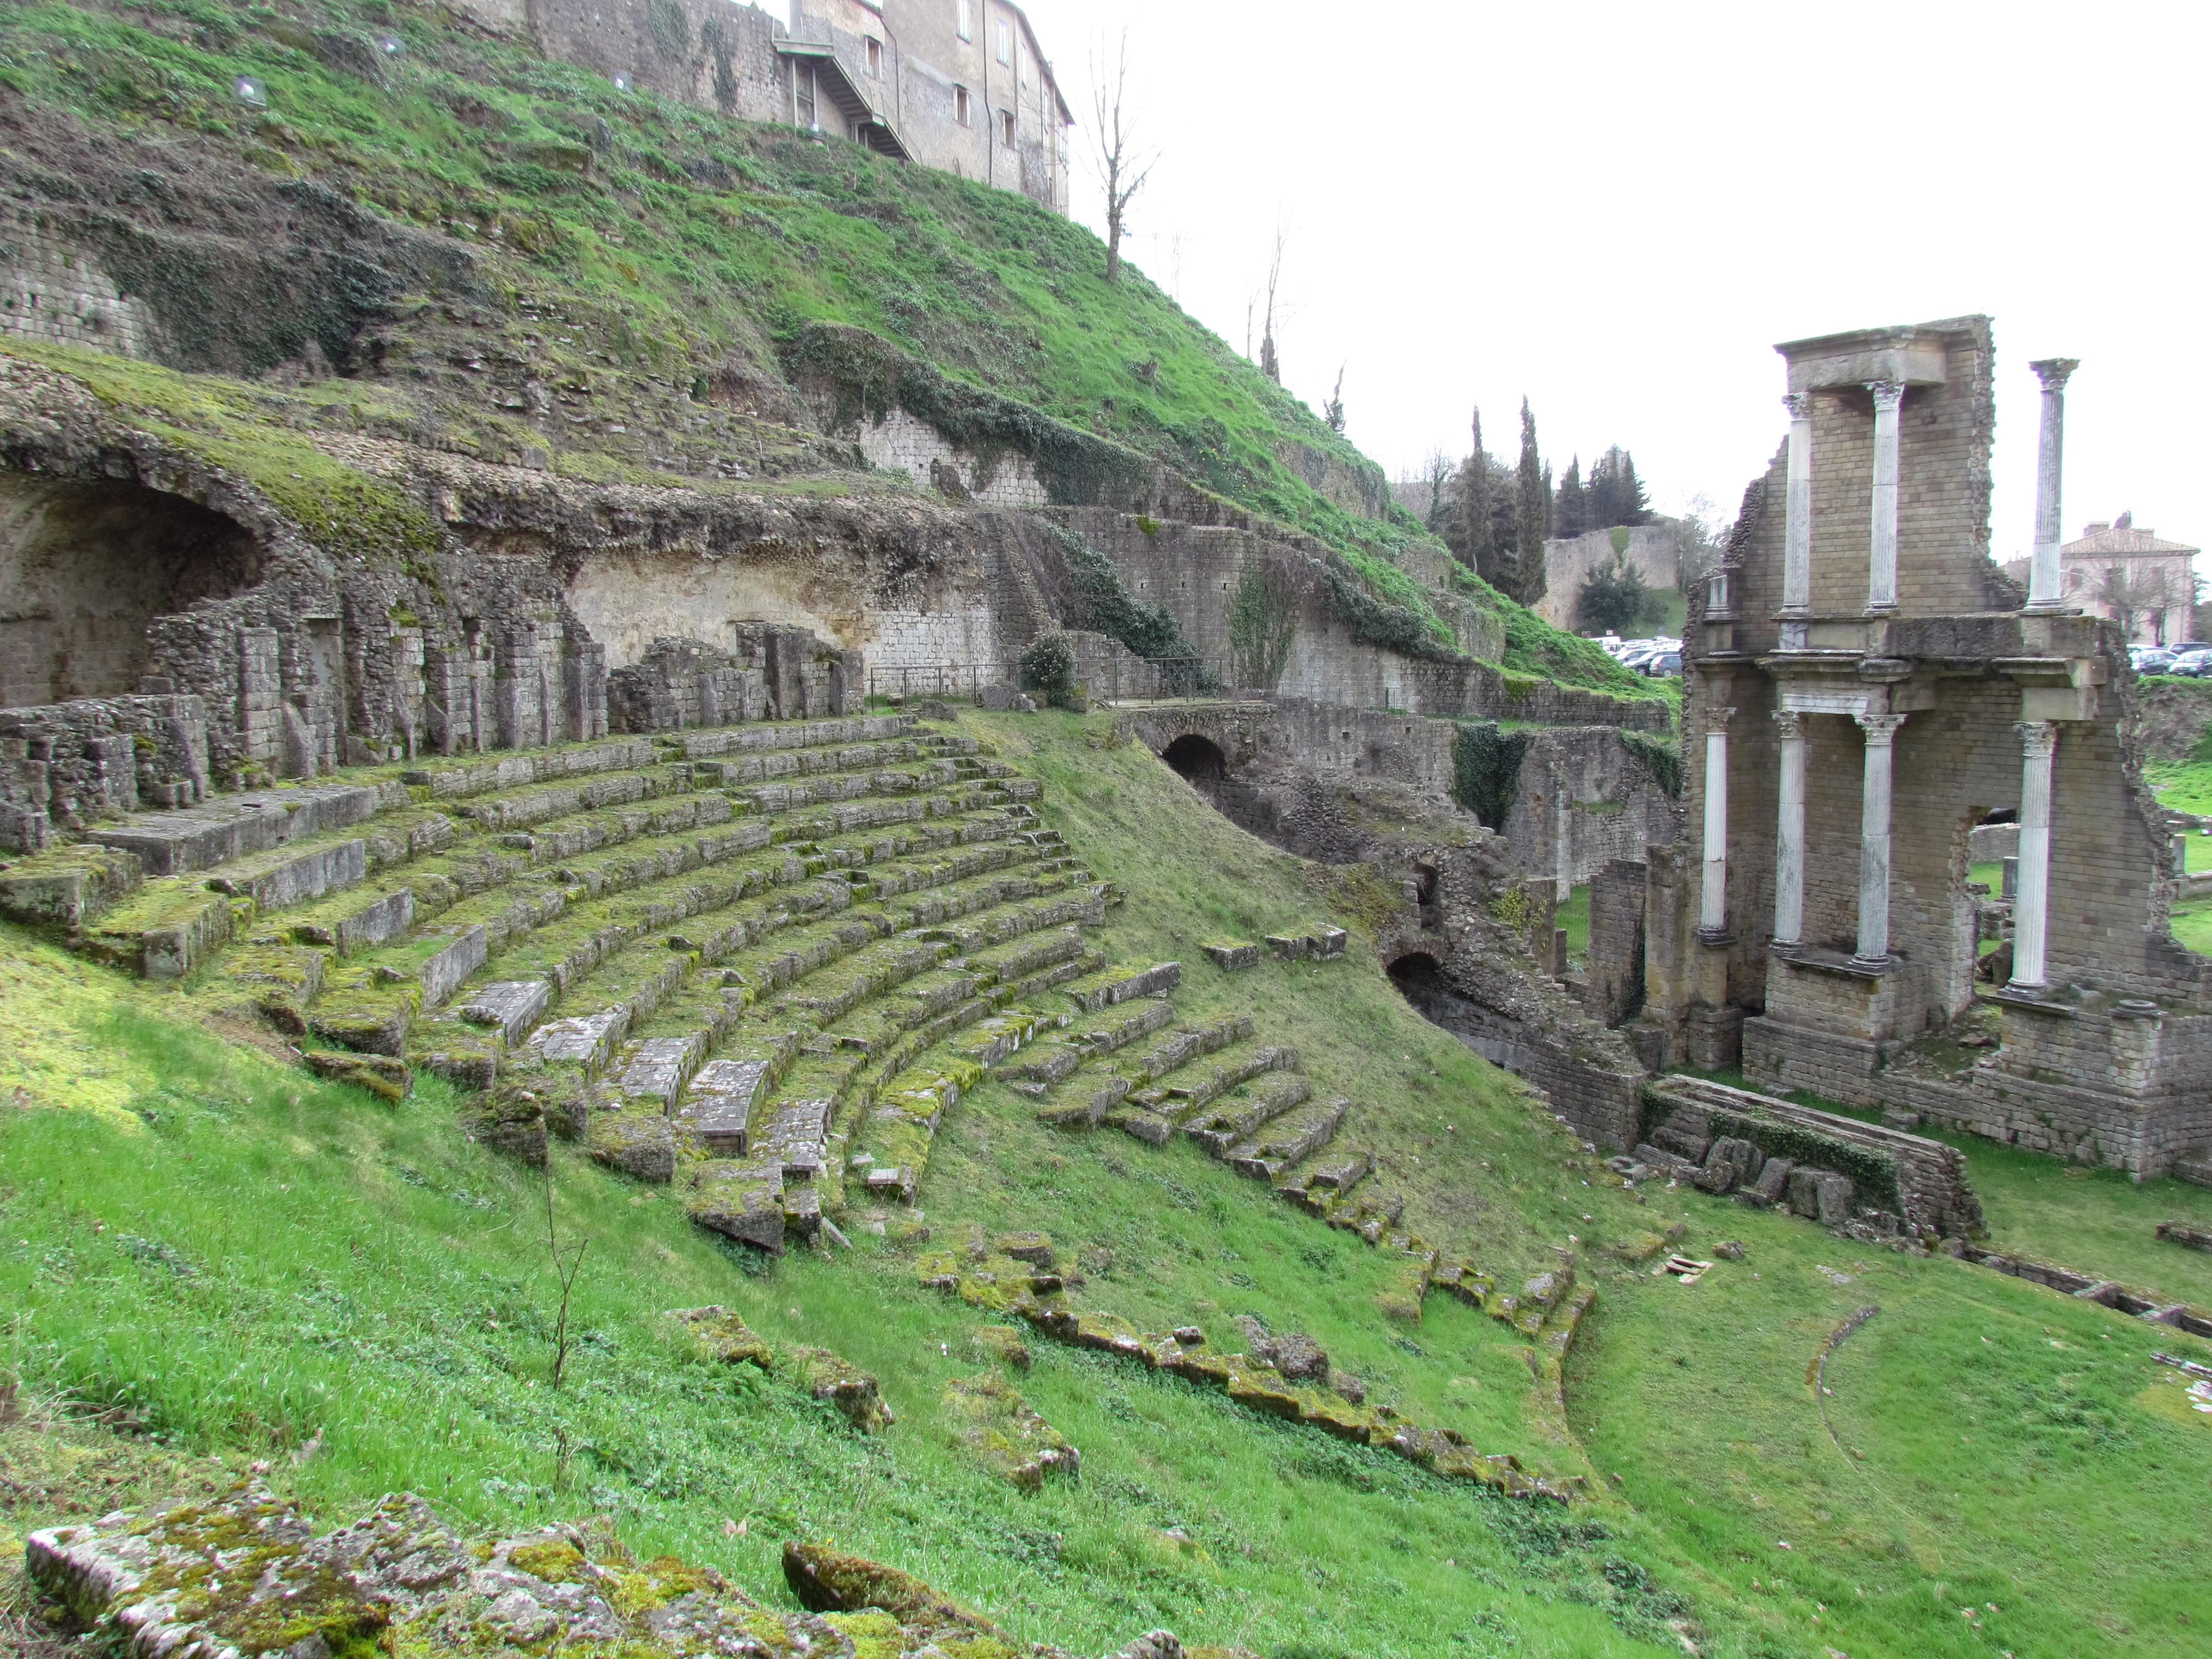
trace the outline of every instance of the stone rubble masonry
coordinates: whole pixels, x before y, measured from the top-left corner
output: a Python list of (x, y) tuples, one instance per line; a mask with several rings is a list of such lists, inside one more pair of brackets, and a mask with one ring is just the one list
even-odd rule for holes
[(62, 704), (0, 710), (0, 848), (33, 852), (47, 844), (55, 830), (81, 830), (101, 817), (137, 811), (143, 805), (178, 806), (198, 802), (209, 789), (208, 720), (204, 702), (197, 696), (159, 696), (82, 700)]
[[(1984, 1230), (1979, 1204), (1966, 1181), (1966, 1158), (1955, 1149), (1928, 1138), (1752, 1091), (1688, 1077), (1673, 1076), (1656, 1079), (1644, 1091), (1646, 1102), (1660, 1120), (1651, 1137), (1670, 1151), (1716, 1144), (1711, 1115), (1717, 1110), (1753, 1126), (1765, 1120), (1862, 1149), (1895, 1166), (1902, 1218), (1914, 1231), (1930, 1230), (1940, 1237), (1979, 1237)], [(1785, 1164), (1768, 1197), (1779, 1197), (1793, 1171)], [(1780, 1159), (1769, 1157), (1763, 1176)]]

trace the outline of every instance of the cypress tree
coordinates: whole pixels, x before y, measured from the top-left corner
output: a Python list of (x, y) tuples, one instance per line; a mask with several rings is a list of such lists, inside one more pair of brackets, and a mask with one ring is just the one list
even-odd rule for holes
[(1461, 514), (1455, 553), (1464, 563), (1487, 579), (1493, 565), (1495, 545), (1488, 458), (1484, 448), (1479, 407), (1474, 410), (1472, 423), (1473, 449), (1459, 478)]
[(1647, 523), (1650, 517), (1648, 496), (1637, 474), (1632, 454), (1622, 450), (1618, 495), (1619, 525), (1638, 526)]
[(1525, 395), (1522, 412), (1522, 441), (1517, 472), (1516, 556), (1509, 595), (1525, 605), (1534, 605), (1545, 593), (1544, 543), (1547, 534), (1551, 496), (1538, 448), (1535, 422)]
[(1554, 500), (1553, 517), (1553, 533), (1559, 538), (1573, 538), (1589, 528), (1586, 494), (1581, 477), (1578, 456), (1571, 459), (1568, 471), (1559, 482)]

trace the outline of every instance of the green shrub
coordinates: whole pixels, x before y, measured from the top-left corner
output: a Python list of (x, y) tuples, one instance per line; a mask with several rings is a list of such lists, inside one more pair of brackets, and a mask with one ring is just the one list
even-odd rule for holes
[(1024, 650), (1018, 659), (1019, 683), (1024, 690), (1040, 694), (1052, 705), (1061, 706), (1072, 698), (1075, 687), (1076, 658), (1066, 633), (1055, 631), (1040, 635)]
[(1501, 830), (1510, 810), (1517, 786), (1517, 775), (1533, 738), (1526, 732), (1504, 732), (1495, 721), (1462, 723), (1458, 726), (1454, 744), (1455, 777), (1451, 794), (1455, 803), (1475, 816), (1488, 829)]

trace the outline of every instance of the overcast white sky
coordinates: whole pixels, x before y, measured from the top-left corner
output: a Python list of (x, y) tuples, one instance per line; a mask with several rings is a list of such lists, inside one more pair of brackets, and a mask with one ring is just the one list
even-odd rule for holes
[[(1027, 0), (1027, 8), (1089, 137), (1089, 64), (1097, 42), (1127, 30), (1144, 137), (1162, 156), (1134, 210), (1136, 263), (1237, 348), (1279, 217), (1290, 231), (1280, 343), (1287, 384), (1318, 408), (1343, 362), (1350, 436), (1395, 476), (1438, 447), (1464, 452), (1470, 405), (1480, 403), (1489, 448), (1510, 459), (1522, 394), (1530, 397), (1547, 459), (1628, 446), (1662, 510), (1705, 494), (1729, 516), (1786, 430), (1776, 340), (1982, 311), (1995, 317), (1999, 404), (1993, 550), (2021, 557), (2032, 540), (2037, 356), (2081, 358), (2069, 393), (2066, 530), (2132, 508), (2138, 524), (2202, 546), (2212, 530), (2212, 293), (2208, 293), (2207, 75), (2212, 69), (2212, 6), (2142, 0), (2096, 5), (1872, 0), (1845, 7), (1589, 0), (1571, 7), (1410, 0), (1387, 8), (1260, 0)], [(1085, 173), (1076, 216), (1103, 228), (1101, 191)]]

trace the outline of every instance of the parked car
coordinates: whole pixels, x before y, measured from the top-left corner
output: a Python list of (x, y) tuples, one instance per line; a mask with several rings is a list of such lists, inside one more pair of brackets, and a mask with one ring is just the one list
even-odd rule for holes
[(2212, 648), (2183, 652), (2161, 672), (2176, 676), (2195, 678), (2204, 677), (2212, 668)]
[(2137, 673), (2145, 675), (2170, 673), (2176, 659), (2176, 653), (2162, 647), (2150, 647), (2131, 652), (2132, 665)]
[(1680, 676), (1682, 672), (1682, 659), (1678, 649), (1660, 653), (1650, 659), (1641, 671), (1649, 677), (1668, 677)]

